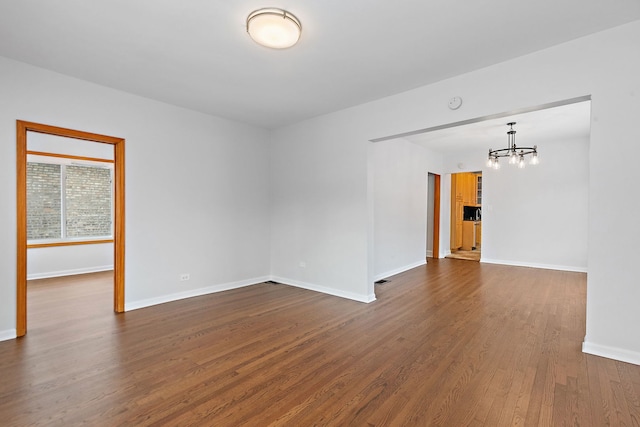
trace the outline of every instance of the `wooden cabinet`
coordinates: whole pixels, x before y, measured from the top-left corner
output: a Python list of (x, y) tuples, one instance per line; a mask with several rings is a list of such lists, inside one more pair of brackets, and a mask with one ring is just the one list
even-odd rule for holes
[(461, 247), (463, 243), (462, 241), (463, 231), (463, 220), (462, 222), (463, 214), (463, 203), (461, 198), (456, 201), (456, 210), (455, 233), (455, 250)]
[(465, 185), (464, 189), (465, 197), (465, 205), (470, 206), (476, 206), (476, 186), (477, 188), (476, 179), (476, 174), (466, 173), (465, 176)]
[(462, 234), (463, 236), (461, 249), (468, 251), (472, 250), (475, 245), (475, 221), (463, 221), (463, 230)]
[(451, 214), (452, 218), (451, 223), (450, 248), (453, 251), (458, 250), (462, 245), (462, 238), (463, 232), (462, 228), (463, 210), (464, 205), (462, 189), (463, 189), (463, 177), (459, 174), (452, 174), (451, 179)]
[[(468, 250), (473, 247), (479, 246), (479, 227), (475, 227), (473, 220), (467, 227), (473, 227), (469, 230), (463, 230), (464, 224), (469, 221), (463, 221), (464, 213), (464, 206), (481, 206), (481, 175), (474, 173), (459, 173), (451, 175), (451, 232), (450, 247), (452, 251), (462, 248)], [(468, 240), (463, 236), (471, 236)]]
[(452, 188), (452, 200), (458, 199), (463, 200), (463, 190), (464, 186), (463, 179), (463, 174), (452, 174), (451, 188)]
[(471, 250), (475, 249), (480, 248), (481, 242), (481, 221), (463, 221), (462, 230), (462, 242), (461, 249), (466, 250)]
[(460, 197), (464, 206), (474, 206), (478, 205), (478, 199), (482, 196), (478, 193), (479, 185), (481, 185), (478, 180), (480, 176), (473, 173), (461, 173), (452, 175), (452, 187), (453, 193), (456, 197)]

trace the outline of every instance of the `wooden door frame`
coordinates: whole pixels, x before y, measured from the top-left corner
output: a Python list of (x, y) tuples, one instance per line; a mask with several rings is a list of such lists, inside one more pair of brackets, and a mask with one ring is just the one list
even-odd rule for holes
[(441, 187), (441, 175), (437, 174), (433, 174), (434, 176), (434, 213), (433, 220), (434, 224), (433, 231), (432, 258), (439, 259), (439, 251), (440, 229), (440, 209)]
[(114, 279), (114, 311), (118, 313), (124, 312), (125, 220), (125, 198), (124, 139), (25, 121), (17, 120), (17, 181), (17, 300), (16, 336), (20, 337), (27, 333), (27, 297), (26, 293), (27, 277), (27, 197), (26, 187), (27, 173), (27, 131), (114, 145)]

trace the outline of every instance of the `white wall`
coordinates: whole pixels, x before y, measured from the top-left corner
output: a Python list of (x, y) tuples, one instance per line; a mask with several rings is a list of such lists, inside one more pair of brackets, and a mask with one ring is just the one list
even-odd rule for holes
[(104, 243), (100, 244), (94, 244), (48, 247), (29, 248), (27, 251), (27, 280), (93, 272), (109, 270), (113, 270), (113, 261), (114, 257), (113, 248), (113, 243)]
[(465, 171), (483, 171), (482, 246), (482, 262), (586, 272), (587, 266), (589, 164), (589, 138), (559, 141), (555, 140), (538, 142), (541, 163), (521, 170), (504, 162), (498, 171), (485, 167), (486, 150), (446, 155), (444, 160), (445, 170), (452, 173), (460, 172), (458, 165), (463, 163)]
[(442, 156), (405, 140), (397, 140), (373, 143), (374, 195), (374, 245), (375, 281), (421, 265), (426, 263), (427, 240), (428, 171), (439, 172), (442, 167)]
[[(0, 339), (15, 336), (16, 266), (15, 200), (16, 182), (15, 158), (16, 119), (36, 122), (126, 138), (126, 234), (125, 307), (129, 309), (168, 300), (261, 281), (269, 277), (269, 219), (268, 150), (268, 132), (262, 129), (217, 118), (120, 92), (0, 57), (0, 92), (4, 101), (0, 105), (0, 172), (0, 222), (5, 225), (0, 230)], [(180, 273), (190, 273), (190, 281), (178, 281)]]
[[(376, 270), (366, 264), (374, 262), (374, 206), (373, 175), (365, 171), (371, 161), (366, 145), (369, 140), (500, 113), (515, 112), (520, 109), (590, 95), (592, 100), (592, 127), (589, 158), (588, 267), (588, 286), (586, 351), (640, 363), (640, 339), (632, 327), (640, 323), (640, 312), (637, 308), (640, 292), (634, 268), (634, 244), (640, 233), (640, 223), (629, 221), (629, 212), (637, 211), (640, 201), (629, 196), (628, 183), (640, 182), (640, 168), (620, 166), (621, 158), (632, 159), (640, 157), (640, 127), (636, 126), (640, 111), (640, 55), (636, 54), (640, 41), (640, 20), (636, 22), (417, 89), (303, 122), (277, 131), (272, 154), (277, 170), (273, 172), (274, 216), (272, 243), (273, 271), (309, 282), (363, 294), (371, 290)], [(326, 263), (317, 271), (299, 271), (295, 260), (310, 255), (315, 262)], [(447, 108), (447, 100), (456, 94), (464, 99), (463, 107), (453, 112)], [(612, 146), (625, 148), (623, 157)]]
[(541, 164), (521, 170), (505, 165), (498, 171), (490, 169), (483, 170), (483, 229), (482, 262), (489, 262), (587, 272), (587, 262), (589, 158), (588, 141), (578, 140), (539, 145)]
[(333, 121), (331, 117), (315, 119), (312, 124), (304, 123), (275, 131), (271, 151), (272, 217), (271, 271), (276, 281), (316, 290), (361, 301), (370, 301), (374, 299), (373, 280), (369, 280), (371, 262), (367, 251), (370, 229), (367, 219), (369, 212), (367, 155), (370, 143), (364, 139), (354, 144), (351, 136), (345, 133), (345, 123)]

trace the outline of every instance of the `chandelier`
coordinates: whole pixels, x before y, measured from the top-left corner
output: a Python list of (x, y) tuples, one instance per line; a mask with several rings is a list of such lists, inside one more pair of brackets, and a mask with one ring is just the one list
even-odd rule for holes
[(508, 137), (508, 147), (506, 148), (494, 150), (489, 148), (487, 166), (494, 169), (499, 169), (500, 165), (498, 159), (502, 157), (509, 157), (508, 164), (517, 164), (519, 168), (524, 168), (526, 164), (524, 157), (531, 154), (530, 165), (536, 165), (539, 163), (537, 150), (537, 146), (529, 147), (516, 147), (515, 138), (516, 131), (512, 129), (516, 122), (511, 122), (506, 125), (510, 127), (507, 133)]

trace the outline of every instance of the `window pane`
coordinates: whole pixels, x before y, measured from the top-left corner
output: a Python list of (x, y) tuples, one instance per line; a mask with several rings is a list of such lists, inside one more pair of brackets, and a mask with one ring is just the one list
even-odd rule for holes
[(61, 190), (60, 165), (27, 162), (27, 240), (61, 238)]
[(65, 192), (66, 212), (66, 233), (68, 238), (87, 237), (104, 237), (111, 236), (111, 169), (83, 166), (66, 166), (66, 188)]

